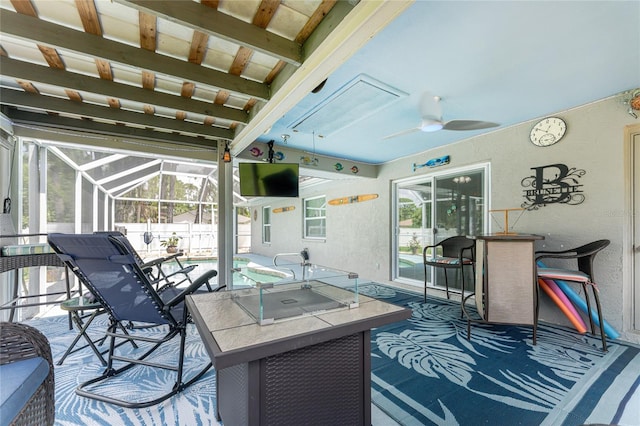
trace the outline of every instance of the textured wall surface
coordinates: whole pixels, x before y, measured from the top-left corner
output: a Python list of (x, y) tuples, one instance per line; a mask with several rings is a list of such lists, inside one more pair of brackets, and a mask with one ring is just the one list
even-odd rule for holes
[[(517, 225), (515, 231), (543, 235), (545, 240), (536, 245), (536, 249), (566, 249), (602, 238), (611, 239), (611, 245), (596, 258), (596, 275), (606, 320), (619, 331), (624, 331), (624, 325), (629, 323), (630, 307), (623, 297), (624, 287), (633, 285), (623, 272), (630, 269), (631, 253), (622, 251), (626, 236), (624, 226), (631, 214), (626, 206), (628, 182), (628, 143), (625, 139), (625, 127), (640, 123), (628, 114), (621, 98), (615, 97), (556, 114), (567, 121), (567, 133), (559, 143), (548, 147), (537, 147), (529, 142), (529, 134), (534, 121), (503, 129), (455, 144), (426, 151), (422, 154), (383, 165), (377, 179), (338, 180), (322, 186), (313, 186), (298, 199), (272, 200), (272, 208), (295, 205), (294, 211), (272, 215), (272, 245), (261, 245), (261, 207), (255, 207), (258, 219), (252, 222), (252, 230), (254, 251), (269, 256), (281, 252), (296, 252), (305, 247), (309, 248), (312, 262), (358, 272), (362, 278), (385, 282), (391, 278), (392, 232), (392, 183), (396, 180), (488, 162), (490, 166), (490, 209), (519, 207), (525, 200), (521, 180), (535, 173), (532, 168), (561, 163), (587, 172), (579, 179), (585, 198), (580, 205), (552, 204), (524, 213)], [(328, 199), (364, 193), (379, 193), (377, 200), (340, 206), (327, 206), (327, 239), (320, 241), (302, 239), (302, 197), (325, 195)], [(541, 319), (563, 324), (570, 324), (546, 297), (542, 296)], [(452, 163), (436, 169), (423, 168), (413, 172), (411, 164), (448, 154)], [(430, 137), (425, 133), (425, 147)], [(634, 340), (635, 336), (626, 335), (627, 339)]]

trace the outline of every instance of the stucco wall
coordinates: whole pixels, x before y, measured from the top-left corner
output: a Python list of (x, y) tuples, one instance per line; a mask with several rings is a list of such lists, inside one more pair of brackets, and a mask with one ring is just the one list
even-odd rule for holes
[[(553, 146), (541, 148), (529, 143), (529, 133), (534, 121), (493, 132), (381, 166), (378, 179), (335, 181), (327, 185), (313, 187), (301, 194), (301, 199), (271, 200), (269, 204), (272, 208), (294, 205), (295, 211), (272, 215), (272, 244), (261, 244), (261, 207), (255, 207), (257, 219), (252, 222), (253, 247), (255, 252), (269, 256), (282, 252), (294, 252), (308, 246), (312, 262), (357, 272), (362, 278), (384, 282), (390, 279), (391, 247), (391, 188), (393, 180), (435, 171), (424, 168), (412, 172), (412, 164), (447, 154), (451, 156), (451, 164), (437, 169), (441, 171), (484, 162), (490, 162), (490, 209), (519, 207), (524, 201), (522, 180), (534, 174), (533, 168), (559, 163), (587, 172), (579, 180), (585, 195), (584, 203), (578, 205), (552, 204), (525, 212), (517, 224), (515, 231), (543, 235), (546, 239), (536, 247), (552, 249), (569, 248), (602, 238), (611, 239), (611, 245), (596, 258), (596, 276), (607, 321), (618, 330), (623, 329), (623, 224), (630, 213), (625, 210), (625, 127), (639, 122), (628, 114), (620, 98), (612, 98), (555, 114), (566, 120), (568, 129), (565, 138)], [(325, 195), (329, 199), (363, 193), (377, 193), (380, 198), (362, 203), (327, 207), (327, 239), (322, 241), (302, 240), (302, 197)], [(564, 324), (568, 323), (543, 295), (542, 319)]]

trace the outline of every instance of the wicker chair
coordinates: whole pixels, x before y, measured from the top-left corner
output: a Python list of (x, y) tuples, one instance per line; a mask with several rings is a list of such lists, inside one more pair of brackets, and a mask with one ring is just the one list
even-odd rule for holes
[(49, 365), (49, 372), (46, 378), (22, 409), (9, 425), (25, 425), (53, 425), (55, 419), (54, 376), (54, 369), (49, 342), (44, 335), (33, 327), (17, 323), (1, 322), (0, 327), (0, 366), (36, 357), (42, 357)]

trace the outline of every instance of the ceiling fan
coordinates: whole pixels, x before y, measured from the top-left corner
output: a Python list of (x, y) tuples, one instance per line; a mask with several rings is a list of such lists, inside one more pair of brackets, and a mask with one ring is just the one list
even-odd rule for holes
[(419, 126), (393, 134), (387, 136), (382, 139), (388, 139), (408, 134), (419, 131), (428, 132), (443, 130), (466, 131), (483, 129), (500, 126), (499, 124), (491, 122), (475, 120), (460, 120), (442, 121), (441, 97), (426, 93), (422, 97), (420, 104), (421, 122)]

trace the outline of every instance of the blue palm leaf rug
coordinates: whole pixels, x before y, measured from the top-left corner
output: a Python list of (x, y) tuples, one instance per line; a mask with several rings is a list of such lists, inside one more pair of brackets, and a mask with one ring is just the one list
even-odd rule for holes
[[(75, 395), (75, 390), (78, 385), (101, 374), (104, 368), (90, 348), (83, 349), (68, 356), (62, 365), (56, 365), (75, 337), (75, 331), (69, 331), (67, 315), (61, 315), (32, 320), (25, 322), (43, 332), (50, 342), (54, 365), (55, 376), (56, 426), (111, 426), (220, 425), (215, 416), (216, 389), (215, 384), (215, 370), (211, 368), (202, 378), (182, 392), (154, 406), (138, 409), (129, 409)], [(117, 377), (109, 379), (108, 385), (100, 387), (100, 393), (130, 401), (150, 400), (170, 390), (175, 382), (175, 372), (141, 366), (137, 366)], [(210, 359), (193, 324), (189, 324), (185, 348), (185, 356), (183, 377), (186, 381), (197, 374)], [(147, 360), (176, 365), (179, 345), (178, 336), (165, 343)], [(94, 340), (101, 338), (108, 325), (107, 315), (97, 316), (89, 328), (89, 333)], [(163, 337), (167, 330), (164, 326), (135, 330), (135, 334), (150, 337)], [(149, 348), (149, 344), (138, 342), (139, 349), (135, 350), (128, 344), (118, 347), (117, 353), (123, 355), (139, 354)], [(108, 342), (97, 346), (100, 350), (108, 350)], [(82, 338), (76, 347), (80, 347), (85, 343)], [(113, 363), (116, 368), (123, 364)]]
[[(362, 294), (412, 308), (412, 319), (372, 330), (372, 402), (400, 425), (578, 425), (589, 423), (640, 425), (640, 347), (611, 341), (609, 352), (601, 352), (599, 339), (580, 335), (568, 329), (540, 325), (537, 345), (531, 345), (531, 327), (472, 325), (472, 339), (466, 340), (466, 322), (460, 318), (460, 304), (432, 298), (423, 304), (422, 295), (374, 283), (359, 286)], [(212, 368), (197, 382), (179, 394), (158, 405), (141, 409), (128, 409), (76, 396), (74, 390), (78, 384), (100, 374), (103, 368), (89, 348), (70, 355), (61, 366), (55, 366), (56, 394), (56, 426), (77, 425), (219, 425), (215, 418), (215, 372)], [(173, 384), (173, 373), (162, 373), (142, 367), (133, 369), (109, 387), (108, 392), (132, 399), (149, 396)], [(50, 341), (55, 364), (76, 335), (69, 329), (66, 314), (27, 321), (43, 332)], [(186, 347), (185, 376), (190, 378), (209, 358), (194, 326), (190, 324)], [(158, 354), (161, 358), (174, 359), (179, 343), (174, 339)], [(94, 338), (108, 325), (104, 315), (95, 320), (90, 328)], [(127, 354), (133, 351), (129, 344), (119, 349)], [(159, 333), (158, 329), (146, 329), (143, 333)]]
[(590, 423), (640, 425), (640, 348), (612, 341), (607, 353), (602, 352), (600, 339), (578, 334), (566, 328), (539, 325), (537, 344), (532, 346), (532, 327), (472, 324), (471, 339), (467, 340), (466, 321), (460, 318), (460, 304), (431, 298), (424, 304), (422, 295), (372, 283), (361, 287), (361, 293), (412, 308), (413, 314), (409, 320), (372, 330), (372, 398), (374, 403), (399, 423), (405, 425), (579, 425)]

